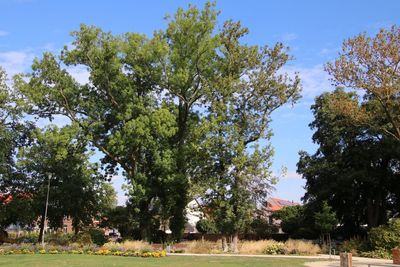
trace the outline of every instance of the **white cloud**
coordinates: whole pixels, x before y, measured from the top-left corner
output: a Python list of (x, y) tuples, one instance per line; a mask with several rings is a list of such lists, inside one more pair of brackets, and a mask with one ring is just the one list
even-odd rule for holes
[(79, 83), (83, 85), (89, 82), (89, 72), (86, 67), (82, 66), (76, 66), (72, 67), (68, 67), (67, 70), (70, 75)]
[(281, 72), (286, 72), (288, 75), (293, 77), (297, 72), (301, 80), (302, 86), (302, 96), (307, 99), (311, 98), (312, 99), (326, 91), (330, 91), (334, 88), (329, 80), (329, 76), (324, 70), (323, 65), (319, 64), (314, 66), (308, 67), (294, 66), (284, 67)]
[(294, 171), (288, 171), (284, 177), (284, 179), (302, 179), (302, 176), (296, 172)]
[(299, 37), (294, 33), (286, 33), (282, 35), (281, 39), (285, 42), (287, 42), (292, 41), (297, 39)]
[(20, 73), (28, 70), (32, 63), (33, 57), (34, 59), (34, 54), (30, 52), (24, 51), (8, 51), (6, 52), (0, 52), (0, 65), (4, 68), (10, 78), (11, 77), (18, 73)]
[(0, 31), (0, 37), (8, 35), (9, 33), (5, 31), (1, 30)]

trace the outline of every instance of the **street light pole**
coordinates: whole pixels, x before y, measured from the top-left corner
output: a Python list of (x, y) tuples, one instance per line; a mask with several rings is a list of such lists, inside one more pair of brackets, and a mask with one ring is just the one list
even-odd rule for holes
[(46, 203), (45, 208), (44, 223), (44, 227), (42, 236), (42, 240), (41, 241), (43, 249), (44, 249), (44, 242), (45, 230), (47, 226), (47, 214), (48, 206), (49, 196), (50, 186), (51, 174), (49, 174), (47, 190)]

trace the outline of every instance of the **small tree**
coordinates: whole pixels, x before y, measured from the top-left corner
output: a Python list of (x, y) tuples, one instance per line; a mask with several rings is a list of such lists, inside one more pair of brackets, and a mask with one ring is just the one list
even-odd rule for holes
[(298, 205), (294, 206), (288, 206), (283, 208), (275, 213), (274, 216), (277, 219), (281, 220), (281, 225), (282, 231), (290, 235), (292, 235), (296, 234), (301, 227), (302, 227), (304, 219), (304, 206)]
[(328, 204), (326, 201), (324, 201), (320, 212), (316, 212), (314, 216), (315, 222), (315, 227), (320, 231), (321, 235), (321, 239), (323, 244), (329, 244), (329, 249), (331, 246), (331, 241), (330, 234), (335, 228), (338, 222), (336, 216), (336, 214)]
[(215, 223), (212, 221), (208, 219), (202, 218), (196, 224), (196, 228), (202, 235), (202, 242), (204, 242), (204, 234), (211, 233), (215, 232), (216, 228), (215, 227)]

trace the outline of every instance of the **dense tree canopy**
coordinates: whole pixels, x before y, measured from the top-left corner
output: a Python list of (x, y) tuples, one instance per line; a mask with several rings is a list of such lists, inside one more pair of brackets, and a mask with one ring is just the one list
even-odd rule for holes
[(361, 125), (357, 127), (348, 120), (346, 116), (331, 106), (333, 99), (343, 99), (347, 102), (359, 105), (357, 95), (351, 92), (347, 93), (339, 89), (331, 93), (325, 93), (318, 97), (312, 108), (315, 119), (309, 126), (315, 130), (313, 140), (319, 147), (316, 153), (311, 155), (305, 152), (300, 152), (300, 160), (298, 164), (298, 171), (306, 180), (306, 193), (304, 198), (305, 202), (314, 202), (321, 203), (326, 200), (336, 213), (346, 235), (355, 235), (361, 230), (362, 225), (367, 224), (370, 228), (387, 222), (388, 218), (398, 213), (400, 191), (398, 185), (399, 171), (399, 144), (390, 137), (383, 136), (372, 129)]
[(51, 226), (58, 228), (62, 227), (63, 219), (68, 217), (72, 219), (72, 223), (76, 233), (84, 226), (91, 225), (94, 219), (99, 218), (101, 212), (110, 208), (115, 204), (115, 191), (104, 179), (99, 173), (98, 166), (89, 162), (90, 154), (87, 150), (87, 141), (78, 133), (76, 128), (72, 126), (67, 126), (60, 129), (55, 126), (50, 126), (42, 130), (37, 129), (32, 132), (31, 145), (20, 148), (18, 154), (18, 169), (26, 180), (24, 188), (24, 193), (29, 195), (33, 202), (36, 218), (42, 217), (41, 227), (42, 229), (48, 182), (50, 186), (48, 219)]
[[(185, 209), (194, 187), (211, 178), (218, 182), (208, 183), (212, 190), (222, 197), (219, 201), (232, 204), (219, 214), (229, 220), (229, 232), (240, 232), (251, 213), (250, 200), (262, 196), (270, 186), (271, 178), (270, 169), (272, 150), (269, 145), (261, 146), (258, 141), (268, 139), (270, 135), (269, 125), (271, 112), (288, 102), (294, 103), (299, 97), (299, 77), (291, 79), (280, 71), (290, 58), (283, 44), (277, 44), (271, 48), (266, 46), (249, 46), (242, 43), (242, 38), (249, 33), (240, 23), (228, 21), (218, 28), (215, 4), (207, 3), (202, 10), (190, 5), (187, 10), (179, 9), (174, 16), (169, 17), (167, 28), (156, 32), (150, 37), (136, 33), (114, 35), (93, 26), (82, 25), (79, 31), (73, 33), (73, 46), (65, 49), (57, 56), (47, 52), (33, 63), (33, 73), (25, 79), (16, 79), (16, 86), (30, 105), (29, 113), (42, 117), (66, 116), (104, 156), (102, 162), (108, 174), (116, 174), (118, 166), (123, 169), (128, 182), (129, 202), (139, 219), (143, 238), (149, 237), (149, 227), (157, 223), (168, 224), (176, 238), (180, 238), (185, 222)], [(89, 72), (89, 83), (79, 84), (66, 70), (75, 66), (84, 66)], [(204, 167), (202, 175), (196, 174)], [(204, 147), (211, 149), (205, 152)]]
[(342, 86), (356, 90), (363, 94), (363, 104), (359, 105), (353, 101), (346, 101), (346, 99), (334, 99), (331, 103), (336, 110), (347, 117), (355, 125), (362, 125), (376, 131), (400, 141), (400, 103), (399, 99), (400, 95), (400, 26), (393, 26), (389, 29), (382, 29), (373, 37), (369, 37), (364, 33), (344, 41), (342, 49), (337, 60), (326, 65), (326, 70), (330, 74), (335, 85)]

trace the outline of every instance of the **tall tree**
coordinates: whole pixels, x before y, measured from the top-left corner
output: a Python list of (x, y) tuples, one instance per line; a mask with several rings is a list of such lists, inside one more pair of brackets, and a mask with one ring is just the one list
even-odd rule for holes
[(382, 29), (373, 37), (369, 37), (364, 33), (349, 39), (344, 42), (338, 59), (335, 62), (326, 64), (326, 70), (332, 77), (333, 83), (338, 86), (343, 86), (360, 91), (364, 96), (364, 105), (356, 105), (354, 101), (347, 102), (342, 99), (338, 101), (332, 101), (331, 105), (336, 106), (336, 110), (350, 118), (353, 124), (363, 125), (394, 138), (400, 142), (400, 103), (399, 99), (400, 95), (400, 27), (393, 26), (389, 29)]
[(204, 177), (210, 178), (206, 192), (205, 202), (212, 207), (212, 213), (218, 229), (223, 234), (232, 236), (231, 251), (238, 252), (237, 244), (239, 236), (251, 221), (256, 203), (262, 203), (270, 189), (274, 178), (270, 170), (273, 151), (267, 140), (272, 136), (269, 127), (272, 112), (286, 103), (295, 103), (299, 97), (300, 86), (298, 77), (291, 78), (279, 72), (290, 58), (282, 44), (276, 44), (273, 48), (241, 45), (241, 39), (248, 33), (248, 29), (241, 26), (239, 22), (227, 21), (220, 35), (222, 45), (219, 54), (218, 68), (222, 75), (215, 79), (214, 86), (219, 89), (210, 93), (211, 104), (203, 122), (203, 128), (198, 129), (205, 134), (203, 140), (201, 151), (205, 156), (205, 161), (202, 165)]
[[(191, 189), (196, 182), (193, 176), (193, 170), (198, 169), (197, 159), (201, 157), (198, 150), (192, 150), (199, 142), (197, 132), (215, 102), (218, 95), (224, 95), (226, 104), (231, 103), (238, 108), (244, 108), (245, 114), (235, 113), (232, 106), (229, 116), (238, 116), (238, 122), (232, 117), (228, 118), (229, 122), (237, 125), (235, 135), (242, 133), (245, 140), (231, 148), (241, 150), (240, 154), (245, 155), (247, 147), (268, 135), (267, 125), (272, 111), (297, 96), (298, 78), (289, 84), (288, 77), (275, 73), (289, 60), (281, 45), (271, 48), (240, 45), (240, 37), (248, 31), (233, 22), (227, 22), (221, 31), (217, 26), (217, 12), (213, 3), (206, 3), (203, 10), (191, 5), (187, 10), (179, 9), (168, 21), (166, 30), (157, 31), (151, 38), (133, 32), (116, 36), (95, 27), (81, 26), (80, 31), (74, 32), (73, 49), (65, 48), (59, 57), (46, 52), (41, 60), (36, 60), (28, 82), (17, 78), (17, 86), (31, 104), (31, 113), (44, 117), (64, 115), (77, 124), (94, 146), (104, 153), (103, 164), (110, 173), (115, 173), (118, 166), (122, 167), (127, 178), (130, 201), (140, 215), (144, 238), (148, 235), (147, 227), (149, 220), (155, 221), (154, 213), (158, 214), (165, 223), (169, 223), (175, 237), (180, 239), (185, 223), (185, 211)], [(82, 85), (75, 81), (65, 67), (84, 66), (89, 70), (89, 82)], [(267, 152), (254, 153), (263, 161)], [(248, 82), (243, 75), (250, 77)], [(238, 90), (243, 85), (243, 91)]]
[(23, 190), (25, 182), (24, 177), (18, 171), (16, 165), (15, 158), (18, 147), (25, 145), (32, 125), (22, 122), (21, 117), (22, 105), (18, 101), (15, 94), (8, 85), (6, 73), (0, 68), (0, 214), (0, 228), (4, 228), (12, 224), (19, 224), (23, 225), (32, 223), (33, 217), (32, 212), (30, 208), (32, 203)]
[(330, 93), (325, 93), (318, 97), (312, 108), (315, 118), (310, 127), (315, 130), (313, 141), (319, 146), (315, 154), (311, 155), (305, 152), (300, 152), (300, 159), (298, 163), (298, 171), (306, 180), (306, 192), (304, 200), (311, 203), (315, 202), (321, 204), (324, 200), (333, 208), (346, 235), (351, 236), (356, 234), (360, 231), (363, 224), (373, 227), (386, 222), (388, 218), (398, 211), (399, 188), (395, 182), (399, 174), (399, 147), (398, 142), (394, 142), (392, 138), (383, 136), (372, 129), (360, 126), (355, 127), (346, 116), (330, 104), (337, 99), (343, 99), (355, 106), (359, 105), (357, 95), (353, 93), (347, 93), (340, 89)]
[(163, 67), (163, 77), (161, 86), (166, 90), (172, 101), (178, 103), (176, 119), (178, 129), (174, 138), (175, 158), (176, 156), (175, 186), (176, 198), (174, 202), (174, 209), (170, 224), (172, 231), (179, 237), (184, 227), (186, 207), (189, 201), (188, 197), (189, 187), (188, 166), (191, 162), (192, 154), (189, 148), (191, 142), (196, 142), (191, 133), (196, 126), (196, 120), (195, 108), (200, 109), (202, 104), (206, 104), (206, 96), (212, 90), (218, 90), (218, 88), (212, 88), (212, 81), (220, 74), (216, 68), (217, 52), (220, 45), (219, 34), (216, 28), (217, 22), (217, 12), (214, 3), (207, 2), (202, 10), (190, 5), (187, 10), (179, 8), (170, 21), (165, 32), (160, 32), (160, 37), (166, 45), (167, 49), (165, 57), (160, 60)]
[(50, 186), (47, 218), (51, 226), (58, 228), (62, 227), (63, 218), (72, 218), (72, 224), (76, 234), (84, 226), (91, 225), (94, 219), (100, 217), (102, 211), (110, 208), (109, 206), (116, 202), (109, 199), (115, 198), (115, 192), (108, 187), (103, 178), (98, 171), (98, 166), (89, 162), (90, 153), (87, 152), (87, 143), (76, 130), (76, 127), (68, 126), (60, 129), (55, 126), (49, 126), (43, 131), (37, 129), (34, 133), (31, 145), (19, 149), (18, 156), (18, 166), (27, 178), (27, 184), (25, 187), (25, 194), (29, 194), (33, 201), (33, 208), (36, 212), (36, 216), (41, 218), (40, 233), (39, 242), (43, 233), (44, 225), (44, 214), (48, 184)]
[[(161, 164), (165, 156), (167, 161), (170, 154), (168, 149), (158, 151), (159, 146), (163, 144), (176, 133), (175, 118), (163, 100), (158, 101), (156, 97), (160, 90), (159, 83), (161, 72), (161, 65), (156, 61), (164, 52), (164, 46), (160, 42), (159, 38), (149, 39), (142, 35), (134, 33), (129, 33), (122, 36), (114, 36), (95, 27), (89, 27), (82, 25), (80, 31), (72, 33), (75, 38), (73, 49), (65, 48), (58, 58), (50, 53), (45, 53), (41, 60), (35, 60), (32, 74), (29, 78), (29, 82), (25, 82), (21, 79), (17, 79), (17, 86), (31, 104), (30, 113), (51, 118), (55, 115), (64, 115), (77, 125), (94, 147), (101, 151), (104, 155), (102, 162), (108, 174), (114, 174), (118, 166), (122, 167), (136, 198), (141, 194), (140, 203), (142, 214), (146, 214), (155, 195), (150, 192), (153, 188), (164, 189), (159, 186), (153, 187), (154, 173), (151, 169), (156, 159)], [(69, 66), (82, 65), (88, 68), (90, 75), (90, 82), (81, 86), (65, 69), (64, 65)], [(142, 223), (143, 229), (149, 223), (144, 215)], [(153, 176), (148, 177), (149, 173)]]

